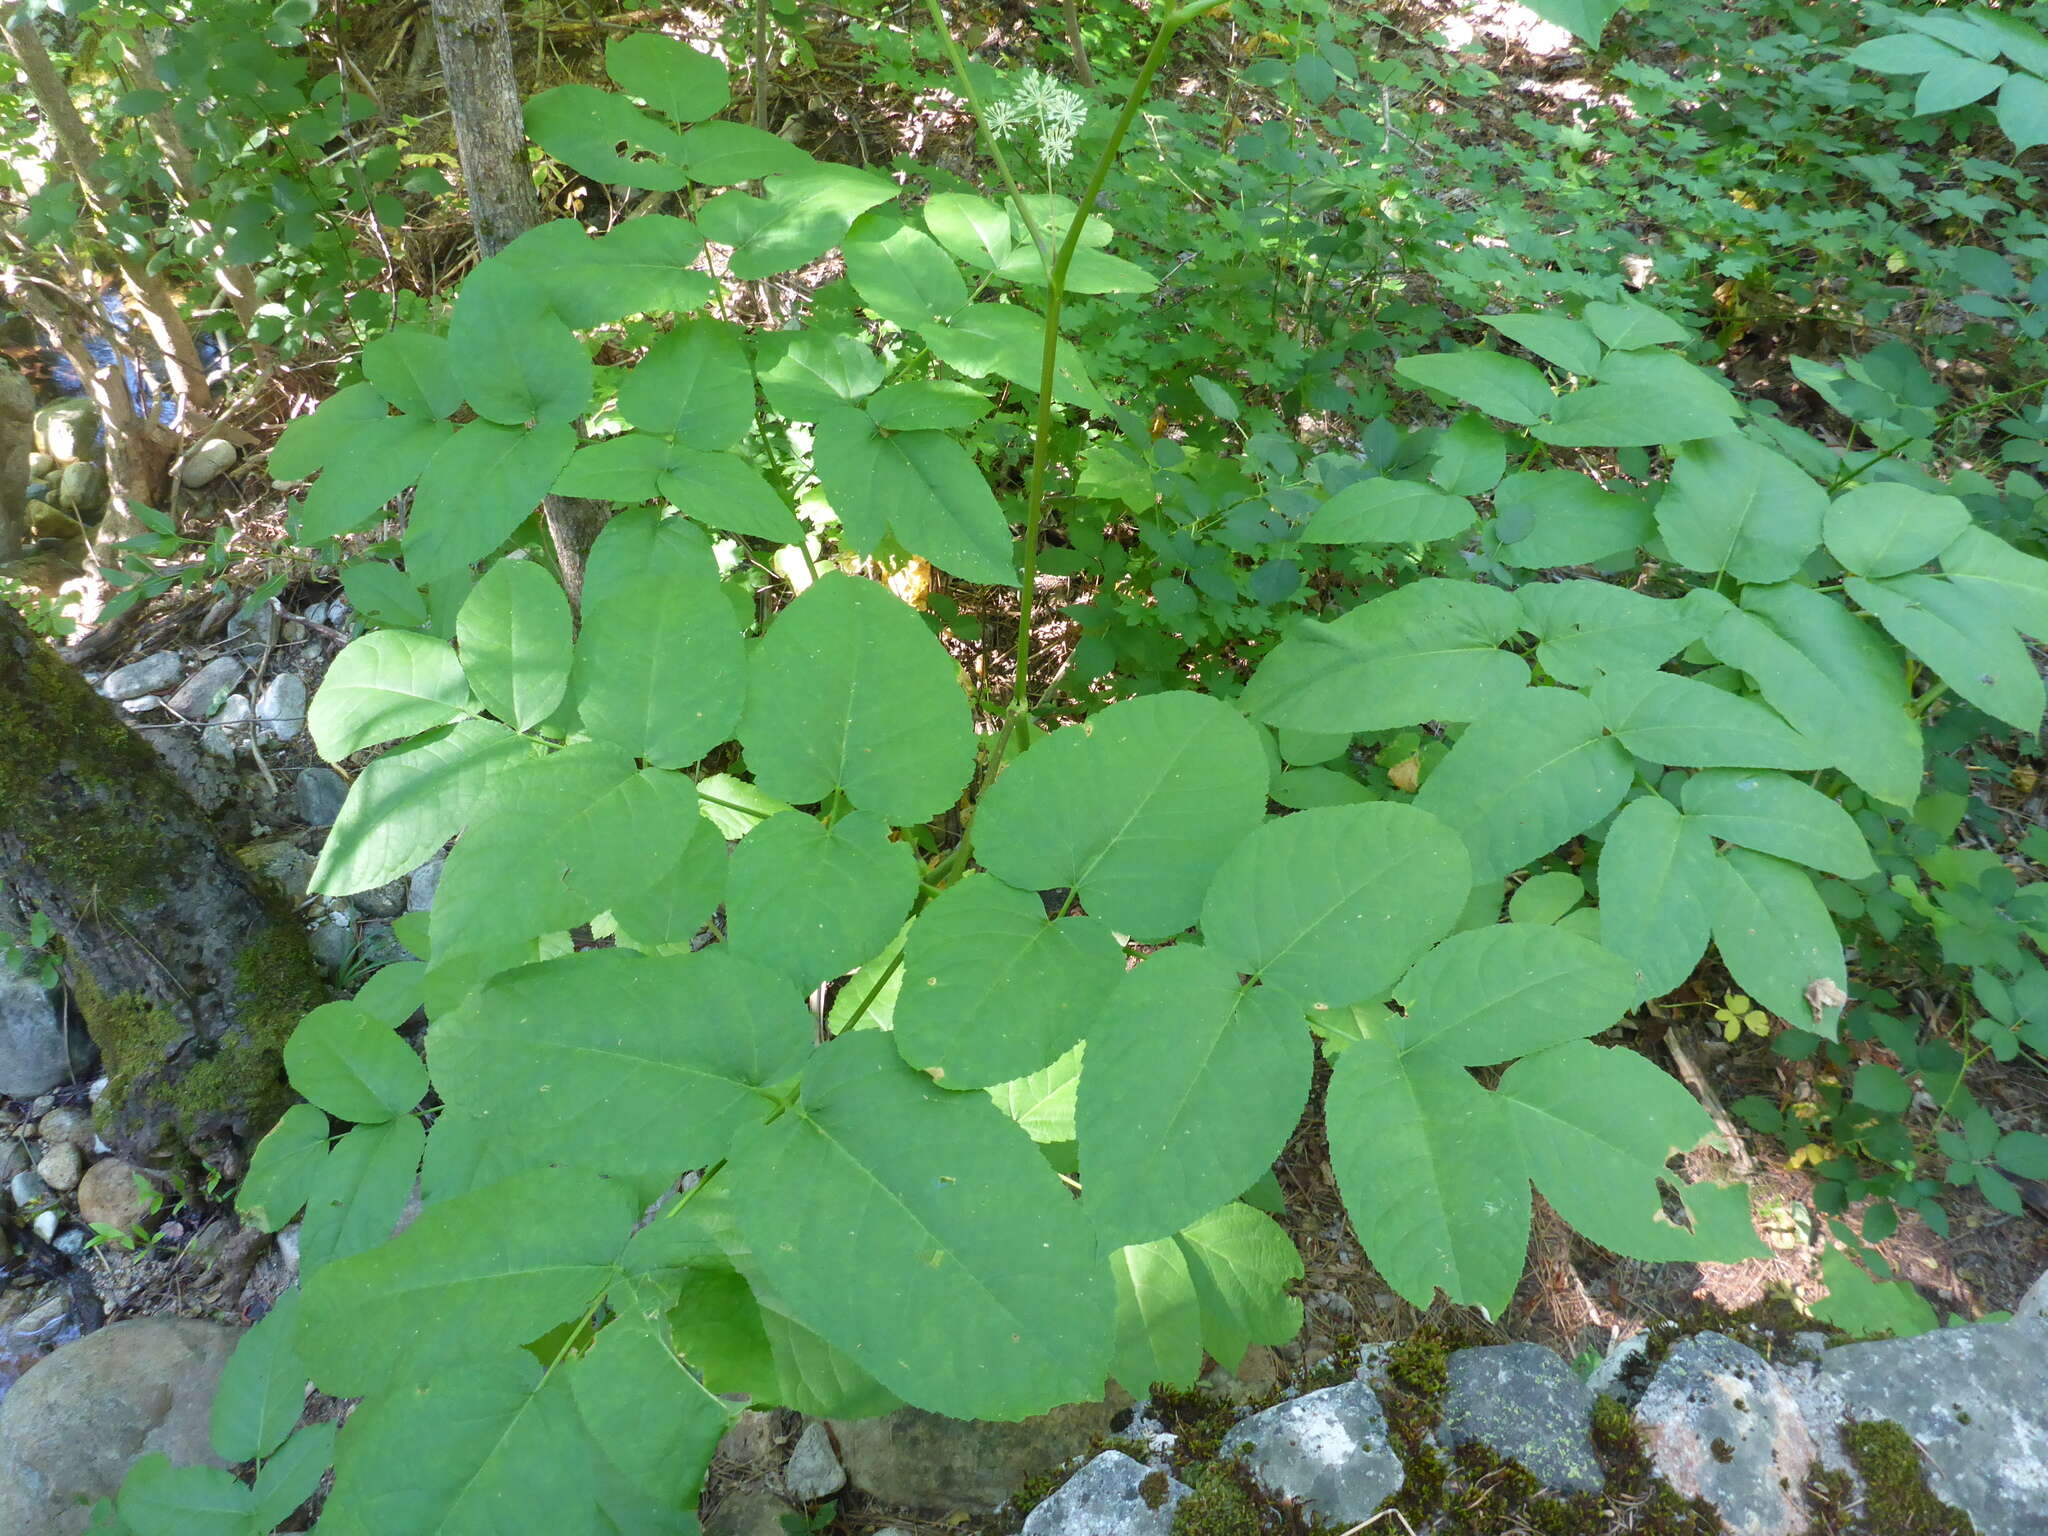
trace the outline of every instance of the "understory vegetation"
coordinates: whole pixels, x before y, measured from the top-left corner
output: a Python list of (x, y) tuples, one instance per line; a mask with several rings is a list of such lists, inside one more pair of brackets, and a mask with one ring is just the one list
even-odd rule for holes
[[(1524, 1276), (1535, 1195), (1591, 1243), (1638, 1260), (1732, 1262), (1765, 1252), (1728, 1158), (1727, 1131), (1647, 1048), (1645, 1031), (1698, 1026), (1784, 1068), (1731, 1112), (1806, 1171), (1833, 1238), (1820, 1317), (1855, 1335), (1943, 1324), (1874, 1248), (1910, 1220), (1943, 1232), (1958, 1186), (2009, 1213), (2048, 1171), (2048, 1138), (1978, 1102), (1976, 1075), (2048, 1057), (2048, 840), (2034, 795), (2048, 619), (2047, 11), (2039, 5), (1533, 0), (1557, 48), (1501, 47), (1456, 13), (1311, 0), (1035, 8), (1030, 21), (938, 5), (748, 6), (688, 37), (577, 12), (583, 54), (524, 107), (546, 221), (444, 283), (408, 286), (407, 228), (459, 203), (453, 163), (357, 89), (311, 4), (115, 2), (65, 20), (71, 89), (106, 149), (98, 219), (61, 176), (9, 192), (7, 238), (54, 279), (121, 247), (199, 303), (202, 274), (247, 267), (256, 288), (226, 347), (332, 380), (268, 451), (284, 526), (195, 530), (152, 508), (107, 565), (132, 602), (260, 561), (265, 594), (307, 568), (336, 569), (363, 622), (310, 706), (319, 752), (360, 767), (312, 884), (340, 896), (399, 878), (453, 842), (432, 910), (400, 920), (408, 960), (300, 1020), (283, 1054), (298, 1102), (256, 1148), (238, 1208), (268, 1231), (301, 1218), (301, 1285), (247, 1335), (223, 1383), (214, 1447), (242, 1473), (145, 1461), (95, 1531), (270, 1532), (332, 1478), (317, 1529), (332, 1536), (484, 1529), (502, 1508), (547, 1533), (691, 1530), (703, 1473), (740, 1400), (842, 1418), (915, 1407), (986, 1420), (1196, 1377), (1298, 1332), (1301, 1255), (1261, 1189), (1303, 1126), (1322, 1140), (1363, 1254), (1403, 1299), (1507, 1313)], [(922, 147), (769, 113), (776, 78), (818, 69), (826, 51), (885, 123), (919, 114)], [(176, 113), (202, 161), (189, 188), (162, 184), (142, 126)], [(551, 494), (605, 510), (593, 546), (566, 549), (535, 510)], [(122, 77), (122, 42), (170, 23), (153, 87)], [(358, 1404), (345, 1424), (298, 1425), (307, 1384)]]

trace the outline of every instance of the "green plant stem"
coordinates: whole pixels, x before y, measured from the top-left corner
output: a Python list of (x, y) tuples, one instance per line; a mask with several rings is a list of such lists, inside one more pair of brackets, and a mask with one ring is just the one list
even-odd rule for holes
[[(1956, 423), (2017, 397), (2048, 386), (2048, 376), (1990, 396), (1959, 409), (1943, 418), (1929, 438), (1937, 436)], [(1829, 481), (1826, 490), (1832, 494), (1878, 464), (1897, 456), (1914, 442), (1924, 439), (1909, 438), (1871, 456), (1853, 468), (1845, 468)]]
[(1050, 273), (1053, 258), (1047, 237), (1031, 211), (999, 143), (986, 127), (987, 113), (970, 77), (965, 55), (947, 25), (941, 0), (925, 0), (938, 36), (975, 119), (976, 131), (997, 167), (1000, 176), (1023, 221), (1042, 262)]
[(902, 966), (903, 952), (899, 949), (884, 968), (879, 976), (844, 1025), (833, 1033), (839, 1034), (847, 1033), (856, 1027), (891, 979)]
[[(1050, 448), (1060, 319), (1066, 279), (1084, 228), (1122, 143), (1179, 27), (1194, 14), (1202, 14), (1214, 6), (1190, 6), (1169, 14), (1161, 23), (1139, 67), (1135, 81), (1099, 155), (1058, 253), (1049, 268), (1038, 396), (1033, 427), (1033, 447), (1028, 489), (1011, 714), (1018, 717), (1028, 712), (1036, 582)], [(1029, 733), (1019, 739), (1028, 747)]]

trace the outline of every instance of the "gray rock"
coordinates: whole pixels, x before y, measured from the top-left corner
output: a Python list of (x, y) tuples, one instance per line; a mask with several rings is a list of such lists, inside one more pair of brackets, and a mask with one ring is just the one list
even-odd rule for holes
[(1176, 1508), (1191, 1489), (1165, 1473), (1157, 1473), (1121, 1452), (1111, 1450), (1094, 1457), (1062, 1487), (1037, 1506), (1022, 1526), (1022, 1536), (1165, 1536), (1170, 1536)]
[(63, 1194), (76, 1189), (85, 1171), (83, 1155), (78, 1147), (68, 1143), (56, 1143), (47, 1147), (35, 1170), (37, 1175), (53, 1190)]
[(24, 1374), (0, 1402), (0, 1532), (39, 1536), (76, 1536), (88, 1527), (91, 1501), (114, 1494), (130, 1466), (144, 1455), (162, 1452), (176, 1465), (223, 1465), (211, 1449), (208, 1417), (221, 1370), (239, 1337), (239, 1331), (191, 1319), (158, 1317), (117, 1322), (59, 1348)]
[(786, 1536), (788, 1527), (783, 1524), (783, 1516), (799, 1513), (783, 1500), (761, 1489), (741, 1488), (728, 1493), (703, 1523), (704, 1536)]
[(992, 1510), (1004, 1503), (1027, 1478), (1049, 1472), (1086, 1450), (1093, 1440), (1108, 1432), (1111, 1410), (1107, 1403), (1072, 1404), (1021, 1422), (958, 1421), (909, 1407), (874, 1419), (829, 1421), (850, 1486), (903, 1512), (951, 1513), (966, 1509)]
[(317, 765), (303, 770), (298, 776), (294, 786), (294, 803), (300, 817), (308, 826), (319, 827), (332, 826), (348, 794), (348, 782), (332, 768)]
[(445, 853), (431, 859), (412, 872), (408, 881), (407, 912), (430, 911), (445, 863)]
[(190, 677), (169, 699), (169, 708), (181, 717), (190, 720), (209, 720), (221, 707), (245, 672), (245, 663), (235, 655), (220, 655), (208, 662)]
[(33, 979), (0, 967), (0, 1097), (26, 1098), (38, 1095), (88, 1073), (93, 1063), (93, 1046), (82, 1025), (69, 1018), (52, 994)]
[(16, 1175), (30, 1170), (31, 1160), (25, 1146), (11, 1134), (0, 1135), (0, 1182), (11, 1181)]
[(1594, 1395), (1557, 1354), (1538, 1345), (1528, 1343), (1461, 1349), (1450, 1357), (1440, 1436), (1450, 1448), (1473, 1440), (1520, 1464), (1550, 1488), (1571, 1492), (1592, 1492), (1604, 1486), (1604, 1473), (1594, 1451), (1589, 1428)]
[(88, 1232), (74, 1226), (58, 1232), (50, 1241), (57, 1250), (69, 1256), (75, 1257), (83, 1252), (89, 1240)]
[(306, 899), (311, 874), (316, 866), (316, 860), (289, 838), (276, 838), (245, 846), (237, 850), (236, 856), (248, 869), (273, 881), (296, 903)]
[(68, 1143), (82, 1150), (90, 1150), (95, 1144), (96, 1134), (91, 1115), (83, 1110), (72, 1107), (59, 1107), (52, 1109), (42, 1116), (36, 1127), (36, 1133), (46, 1144)]
[(85, 396), (73, 396), (50, 402), (35, 413), (34, 434), (37, 447), (60, 463), (74, 461), (89, 456), (98, 431), (99, 421), (97, 407)]
[(355, 894), (350, 898), (351, 904), (368, 917), (389, 919), (402, 915), (406, 910), (409, 882), (404, 878)]
[(192, 489), (203, 488), (219, 478), (238, 459), (238, 450), (235, 444), (223, 438), (210, 438), (197, 445), (186, 454), (179, 475), (182, 485)]
[(267, 735), (280, 742), (290, 742), (304, 730), (308, 698), (306, 683), (297, 673), (286, 671), (277, 674), (266, 684), (255, 705), (255, 715)]
[(330, 976), (338, 976), (356, 950), (358, 940), (354, 925), (344, 916), (319, 923), (309, 928), (307, 936), (309, 947), (315, 958)]
[(35, 450), (28, 455), (27, 473), (36, 480), (45, 480), (55, 472), (58, 466), (55, 459), (49, 454)]
[(117, 1158), (107, 1158), (88, 1169), (78, 1187), (77, 1200), (80, 1217), (89, 1225), (115, 1227), (125, 1232), (144, 1227), (153, 1213), (138, 1184), (140, 1170)]
[(1245, 1456), (1246, 1467), (1268, 1492), (1296, 1501), (1321, 1520), (1343, 1525), (1367, 1519), (1404, 1484), (1404, 1471), (1390, 1444), (1381, 1404), (1370, 1385), (1355, 1380), (1280, 1403), (1239, 1423), (1224, 1436), (1226, 1451), (1249, 1442), (1252, 1448)]
[(104, 507), (108, 490), (106, 473), (98, 464), (87, 459), (65, 466), (57, 485), (57, 504), (80, 519)]
[(31, 1230), (44, 1241), (53, 1241), (57, 1235), (60, 1221), (60, 1212), (55, 1206), (51, 1204), (35, 1214), (31, 1222)]
[(1622, 1376), (1631, 1363), (1645, 1354), (1649, 1340), (1647, 1333), (1638, 1333), (1614, 1345), (1587, 1378), (1587, 1387), (1594, 1397), (1607, 1396), (1632, 1407), (1641, 1392), (1630, 1388)]
[(162, 707), (164, 702), (161, 696), (154, 694), (145, 694), (133, 699), (121, 701), (120, 706), (123, 712), (131, 715), (144, 713)]
[(784, 1486), (792, 1497), (804, 1503), (814, 1503), (830, 1497), (846, 1486), (846, 1474), (835, 1453), (829, 1430), (823, 1422), (815, 1421), (806, 1426), (784, 1467)]
[(238, 751), (249, 739), (253, 709), (245, 695), (233, 694), (223, 703), (212, 722), (202, 734), (202, 748), (221, 760), (232, 760)]
[[(1939, 1329), (1907, 1339), (1848, 1345), (1826, 1351), (1818, 1369), (1818, 1386), (1838, 1395), (1850, 1419), (1895, 1421), (1923, 1452), (1930, 1492), (1968, 1514), (1981, 1536), (2037, 1536), (2048, 1529), (2048, 1341), (2048, 1318)], [(1831, 1438), (1837, 1425), (1820, 1431)]]
[(177, 652), (155, 652), (109, 673), (99, 685), (100, 693), (113, 701), (128, 701), (159, 693), (177, 683), (183, 671), (183, 659)]
[(47, 1203), (52, 1193), (38, 1173), (25, 1169), (12, 1175), (9, 1180), (8, 1189), (9, 1198), (17, 1211), (27, 1213)]
[(1679, 1341), (1663, 1359), (1634, 1413), (1652, 1468), (1683, 1497), (1704, 1497), (1718, 1507), (1725, 1528), (1736, 1536), (1792, 1536), (1805, 1530), (1811, 1517), (1803, 1489), (1817, 1451), (1796, 1403), (1775, 1368), (1755, 1351), (1721, 1334), (1706, 1332)]
[(2048, 1270), (2044, 1270), (2017, 1304), (2012, 1314), (2014, 1321), (2048, 1317)]
[(748, 1467), (766, 1462), (776, 1450), (775, 1414), (757, 1410), (744, 1410), (721, 1439), (716, 1454), (717, 1458), (735, 1466)]

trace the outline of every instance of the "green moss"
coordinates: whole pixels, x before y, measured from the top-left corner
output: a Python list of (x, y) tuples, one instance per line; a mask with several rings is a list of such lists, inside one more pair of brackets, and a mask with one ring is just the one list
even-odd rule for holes
[(1884, 1536), (1974, 1536), (1974, 1526), (1968, 1516), (1937, 1499), (1927, 1486), (1922, 1455), (1907, 1432), (1895, 1423), (1879, 1421), (1851, 1424), (1842, 1438), (1849, 1460), (1865, 1484), (1865, 1508), (1882, 1513)]
[(1241, 1471), (1229, 1463), (1203, 1467), (1194, 1474), (1190, 1494), (1177, 1506), (1171, 1528), (1172, 1536), (1260, 1536), (1262, 1526), (1258, 1506)]
[(1164, 1504), (1168, 1496), (1170, 1481), (1166, 1473), (1154, 1470), (1141, 1480), (1138, 1491), (1141, 1499), (1149, 1510), (1158, 1511)]

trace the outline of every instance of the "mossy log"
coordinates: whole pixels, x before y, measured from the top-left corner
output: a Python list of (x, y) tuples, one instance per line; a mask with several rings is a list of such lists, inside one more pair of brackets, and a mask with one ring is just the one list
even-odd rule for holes
[(12, 901), (50, 921), (68, 985), (112, 1080), (97, 1109), (102, 1137), (129, 1158), (202, 1155), (260, 1135), (289, 1102), (280, 1067), (282, 1047), (297, 1019), (327, 997), (320, 973), (285, 898), (241, 865), (194, 802), (114, 709), (0, 602), (0, 879)]

